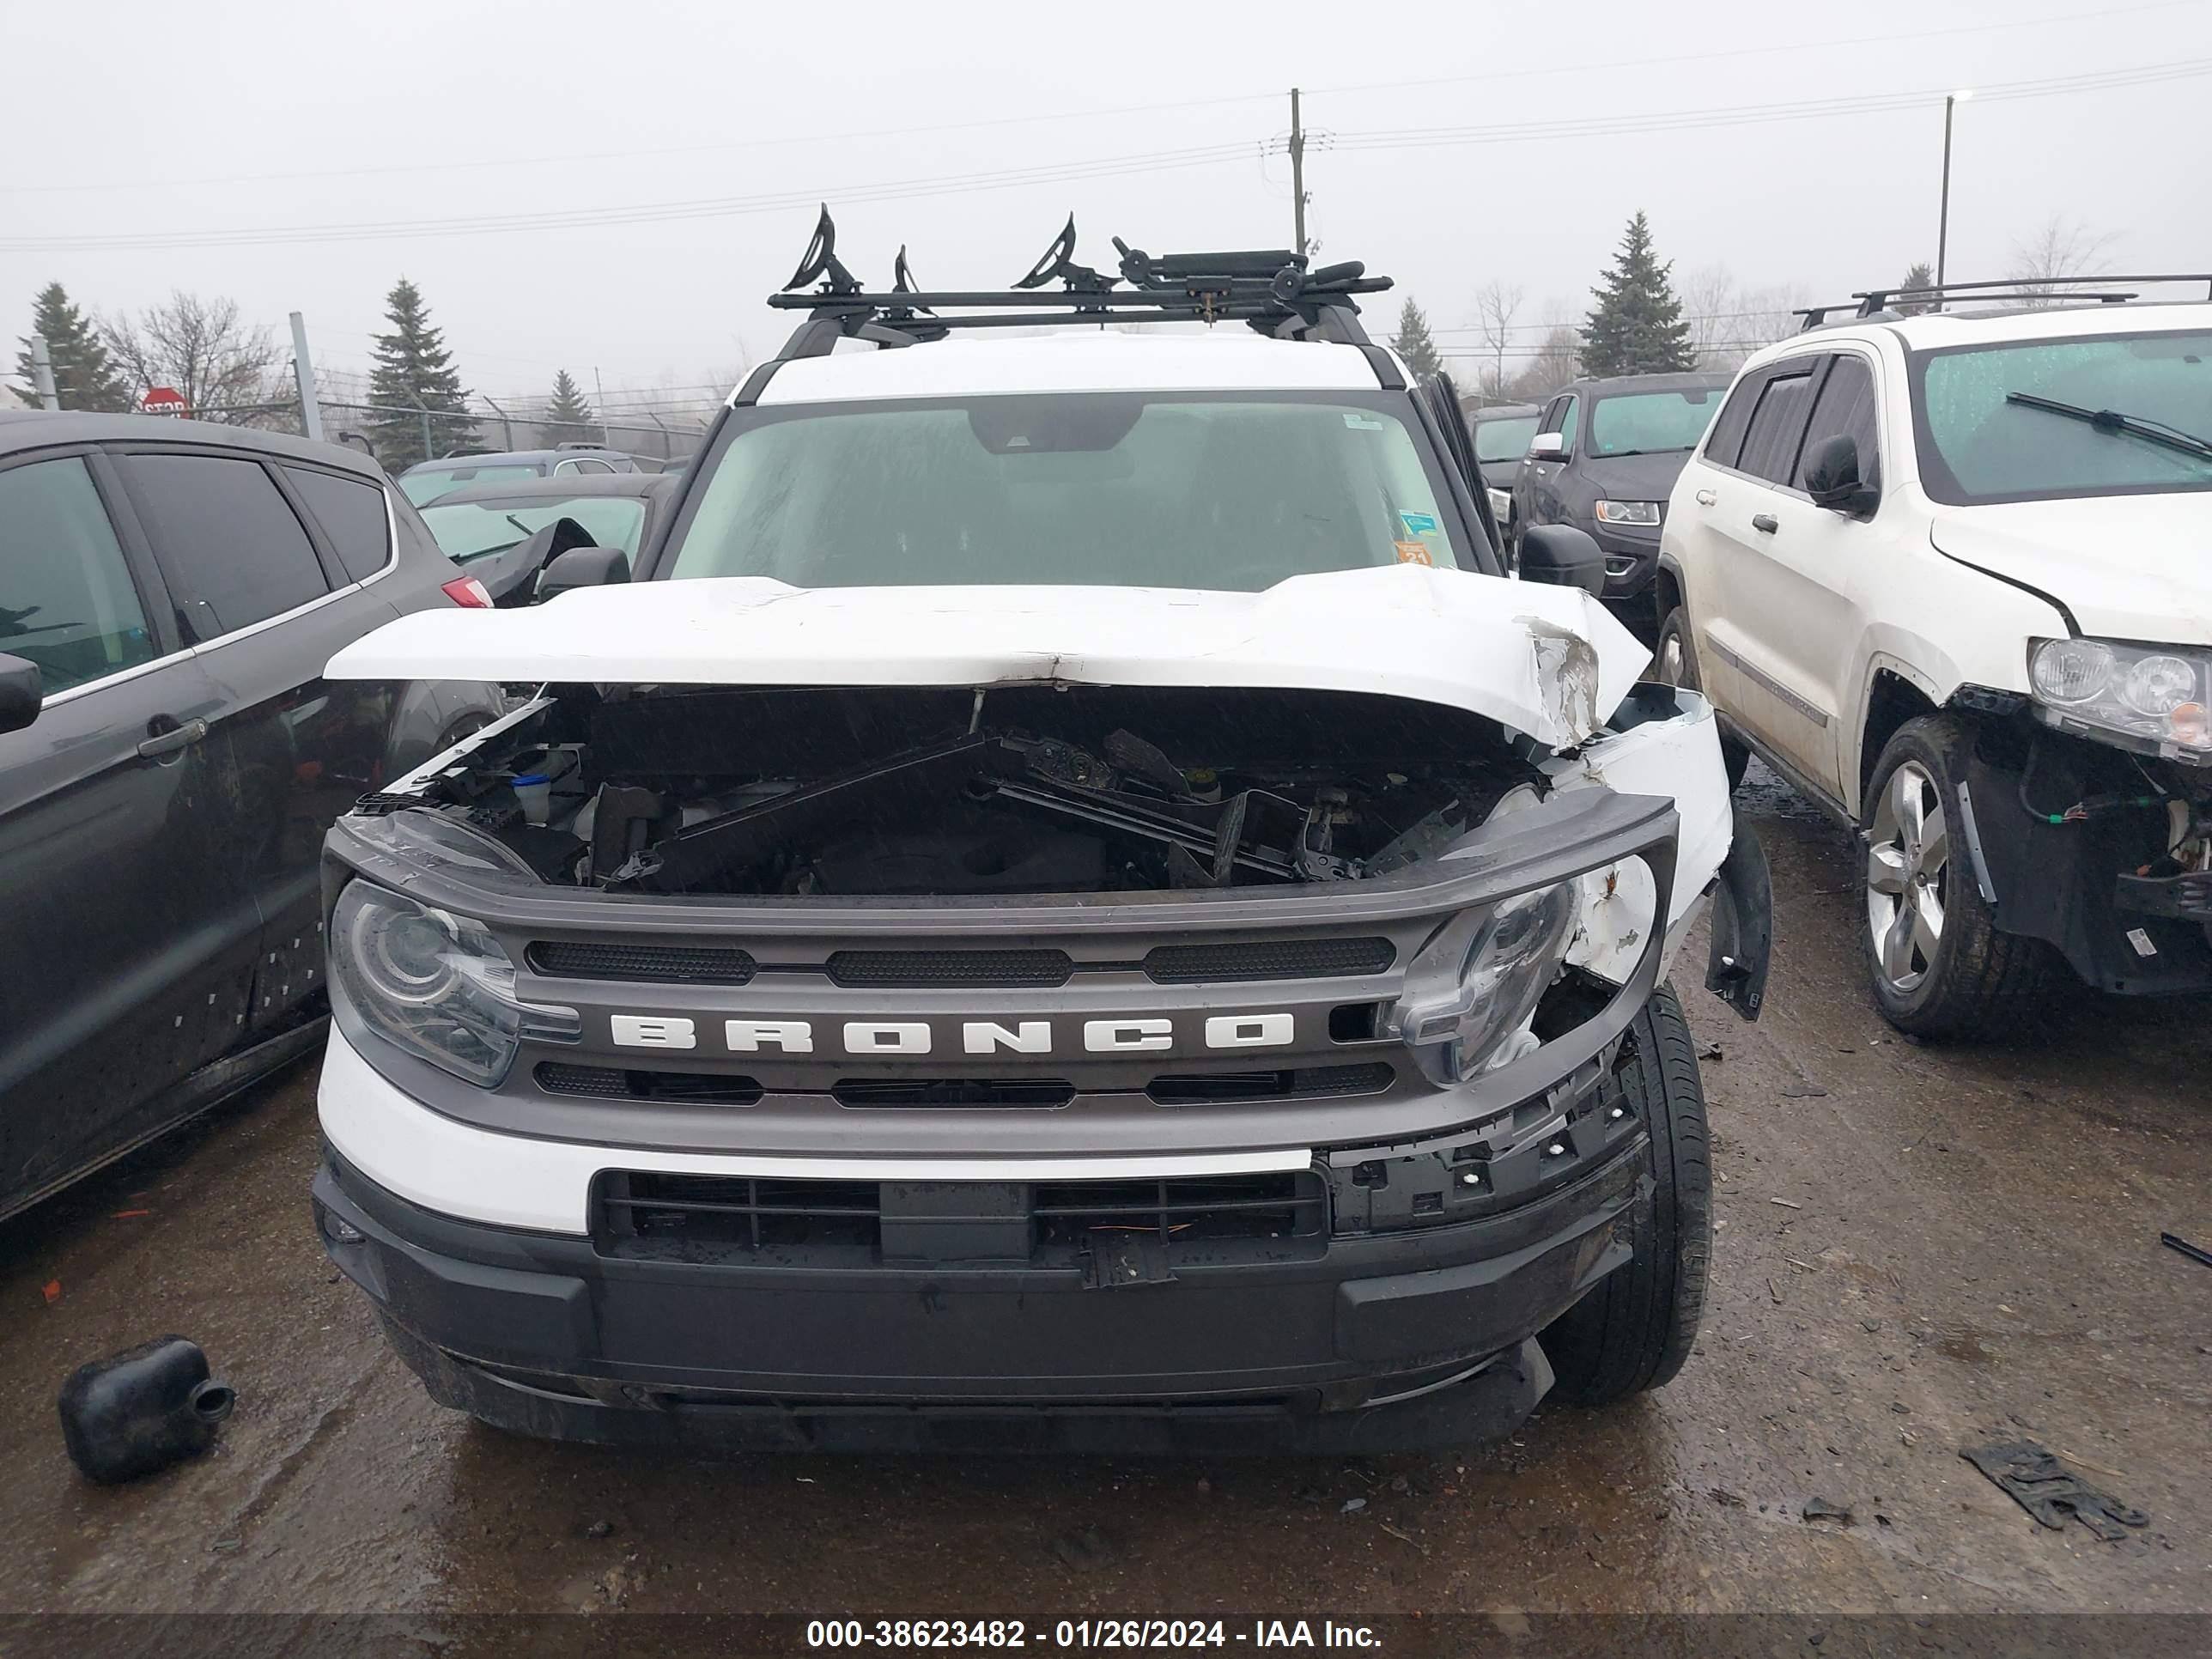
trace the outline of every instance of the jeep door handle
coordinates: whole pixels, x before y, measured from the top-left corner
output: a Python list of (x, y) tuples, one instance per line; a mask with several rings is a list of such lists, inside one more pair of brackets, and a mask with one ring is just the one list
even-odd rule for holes
[(1710, 507), (1717, 504), (1717, 495), (1713, 490), (1700, 488), (1695, 494), (1695, 501), (1698, 505)]
[(1751, 521), (1753, 529), (1763, 533), (1772, 534), (1778, 531), (1778, 521), (1772, 514), (1761, 514), (1753, 516)]
[[(137, 745), (137, 751), (143, 758), (157, 758), (175, 753), (204, 738), (210, 729), (205, 720), (196, 718), (180, 724), (174, 723), (172, 717), (158, 716), (149, 724), (152, 734)], [(167, 729), (153, 730), (157, 726)]]

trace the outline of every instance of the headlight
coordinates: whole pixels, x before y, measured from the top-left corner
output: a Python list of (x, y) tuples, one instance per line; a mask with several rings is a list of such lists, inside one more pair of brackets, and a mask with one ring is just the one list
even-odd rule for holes
[(1409, 963), (1403, 994), (1383, 1017), (1383, 1032), (1411, 1047), (1424, 1073), (1438, 1086), (1456, 1084), (1510, 1057), (1500, 1046), (1527, 1023), (1559, 969), (1571, 935), (1577, 908), (1577, 884), (1565, 882), (1513, 896), (1497, 903), (1465, 911), (1445, 924)]
[(2212, 723), (2206, 712), (2212, 701), (2212, 652), (2084, 639), (2051, 639), (2031, 641), (2028, 666), (2033, 694), (2051, 724), (2130, 739), (2135, 744), (2185, 759), (2212, 759)]
[(330, 951), (335, 1015), (349, 1036), (365, 1030), (478, 1086), (495, 1087), (507, 1076), (522, 1038), (567, 1043), (580, 1040), (580, 1022), (575, 1009), (520, 1001), (515, 994), (515, 969), (500, 945), (480, 924), (357, 879), (343, 890), (333, 914)]
[(1597, 520), (1603, 524), (1657, 526), (1661, 521), (1659, 503), (1652, 501), (1600, 500), (1595, 504), (1595, 514)]

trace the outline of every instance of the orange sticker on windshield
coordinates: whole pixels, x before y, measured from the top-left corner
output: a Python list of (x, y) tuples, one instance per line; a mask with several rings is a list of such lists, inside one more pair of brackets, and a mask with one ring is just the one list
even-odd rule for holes
[(1403, 563), (1413, 563), (1429, 566), (1433, 564), (1433, 559), (1427, 547), (1421, 542), (1415, 540), (1400, 540), (1394, 543), (1398, 562)]

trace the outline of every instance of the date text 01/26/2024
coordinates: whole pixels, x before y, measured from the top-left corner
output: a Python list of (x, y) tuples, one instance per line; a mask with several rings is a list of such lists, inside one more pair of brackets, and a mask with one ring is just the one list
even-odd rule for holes
[(1243, 1626), (1223, 1620), (1133, 1619), (1042, 1620), (933, 1619), (887, 1620), (810, 1620), (805, 1631), (807, 1648), (819, 1650), (988, 1648), (991, 1649), (1141, 1650), (1223, 1648), (1237, 1645), (1256, 1649), (1380, 1649), (1380, 1638), (1370, 1626), (1325, 1620), (1255, 1619)]

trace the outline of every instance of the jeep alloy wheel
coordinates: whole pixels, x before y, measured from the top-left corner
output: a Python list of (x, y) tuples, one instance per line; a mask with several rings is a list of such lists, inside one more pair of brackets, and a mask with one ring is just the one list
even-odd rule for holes
[(1935, 963), (1944, 927), (1944, 876), (1949, 856), (1948, 822), (1936, 780), (1917, 762), (1907, 760), (1897, 767), (1880, 796), (1868, 831), (1867, 901), (1869, 923), (1876, 969), (1894, 991), (1907, 994), (1918, 987)]

